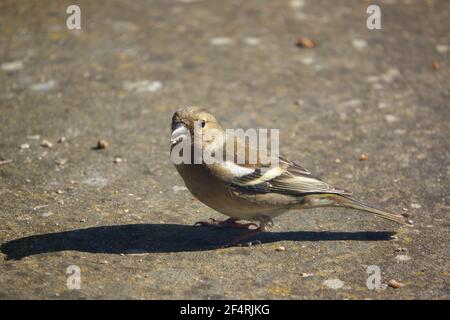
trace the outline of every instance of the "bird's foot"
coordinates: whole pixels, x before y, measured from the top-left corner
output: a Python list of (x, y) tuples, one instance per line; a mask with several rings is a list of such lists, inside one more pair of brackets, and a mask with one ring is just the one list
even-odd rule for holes
[[(195, 228), (200, 226), (205, 227), (226, 227), (231, 228), (248, 229), (253, 230), (257, 229), (258, 225), (254, 223), (239, 223), (237, 219), (230, 218), (222, 221), (211, 218), (205, 221), (200, 221), (194, 224)], [(252, 229), (253, 226), (255, 229)]]
[[(273, 228), (273, 223), (270, 217), (263, 216), (259, 219), (261, 224), (256, 228), (247, 230), (247, 231), (234, 238), (229, 242), (222, 246), (222, 248), (237, 246), (251, 246), (261, 244), (261, 240), (254, 240), (243, 242), (245, 240), (255, 235), (265, 231), (269, 231)], [(250, 225), (255, 225), (254, 223)]]

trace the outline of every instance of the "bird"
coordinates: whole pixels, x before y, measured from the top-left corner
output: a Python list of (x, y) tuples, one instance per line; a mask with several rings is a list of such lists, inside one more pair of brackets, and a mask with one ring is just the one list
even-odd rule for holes
[[(172, 117), (170, 150), (172, 159), (175, 154), (184, 160), (172, 161), (186, 186), (193, 196), (207, 206), (229, 217), (223, 221), (212, 219), (197, 222), (194, 226), (206, 226), (239, 228), (248, 230), (231, 241), (227, 245), (238, 245), (244, 240), (260, 232), (272, 230), (274, 218), (291, 210), (325, 207), (336, 207), (354, 209), (367, 212), (402, 225), (413, 225), (406, 215), (398, 214), (370, 206), (354, 198), (351, 192), (324, 182), (302, 166), (282, 156), (271, 157), (264, 163), (257, 157), (256, 161), (250, 161), (248, 154), (259, 146), (250, 145), (249, 141), (235, 138), (227, 140), (226, 131), (214, 116), (207, 109), (200, 107), (188, 107), (175, 112)], [(202, 154), (206, 151), (213, 155), (218, 154), (224, 155), (217, 162), (206, 161)], [(238, 162), (237, 150), (245, 150), (244, 161)], [(234, 147), (229, 149), (223, 144), (227, 143)]]

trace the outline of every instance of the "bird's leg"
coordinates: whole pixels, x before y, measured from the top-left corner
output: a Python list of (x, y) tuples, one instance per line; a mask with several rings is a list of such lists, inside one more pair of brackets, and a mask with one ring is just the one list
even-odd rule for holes
[(257, 240), (254, 240), (243, 244), (241, 243), (242, 241), (251, 237), (261, 232), (268, 231), (273, 227), (273, 223), (271, 219), (268, 217), (263, 217), (265, 218), (261, 220), (259, 227), (255, 229), (251, 229), (236, 237), (231, 240), (230, 242), (223, 246), (224, 247), (241, 246), (243, 245), (250, 246), (254, 244), (261, 244), (261, 241)]
[(202, 226), (223, 227), (236, 228), (249, 229), (252, 227), (259, 228), (257, 227), (259, 226), (254, 223), (237, 223), (238, 219), (230, 218), (222, 221), (211, 218), (205, 221), (200, 221), (194, 224), (195, 227)]

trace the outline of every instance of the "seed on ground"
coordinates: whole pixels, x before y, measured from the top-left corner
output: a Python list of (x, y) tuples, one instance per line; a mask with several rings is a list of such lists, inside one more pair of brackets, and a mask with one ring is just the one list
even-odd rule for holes
[(52, 148), (53, 146), (53, 144), (49, 141), (44, 139), (41, 143), (40, 145), (43, 147), (48, 148)]
[(432, 68), (435, 70), (440, 69), (441, 65), (437, 62), (435, 61), (433, 62), (432, 63)]
[(97, 149), (104, 149), (108, 148), (109, 144), (106, 140), (102, 139), (98, 141), (97, 144)]
[(403, 284), (402, 284), (397, 281), (393, 279), (388, 282), (388, 286), (392, 288), (397, 289), (403, 286)]
[(358, 159), (360, 161), (364, 161), (368, 160), (368, 155), (366, 154), (361, 154)]
[(315, 42), (311, 39), (307, 37), (303, 36), (300, 36), (297, 41), (297, 43), (296, 43), (298, 47), (307, 48), (313, 48), (316, 46)]

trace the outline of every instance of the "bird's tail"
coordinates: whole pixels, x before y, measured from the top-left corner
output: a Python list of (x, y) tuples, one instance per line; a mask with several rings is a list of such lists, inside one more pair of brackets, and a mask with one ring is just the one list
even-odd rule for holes
[(351, 197), (346, 195), (336, 194), (316, 194), (314, 195), (306, 196), (307, 200), (311, 206), (309, 207), (320, 207), (325, 206), (343, 207), (350, 208), (367, 212), (372, 213), (382, 218), (404, 225), (411, 225), (414, 223), (406, 217), (402, 215), (391, 212), (384, 211), (367, 205)]
[(340, 205), (349, 208), (355, 209), (372, 213), (380, 217), (400, 224), (407, 225), (411, 225), (414, 223), (410, 220), (406, 217), (402, 215), (378, 209), (367, 205), (363, 203), (348, 196), (344, 196), (340, 195), (335, 198)]

